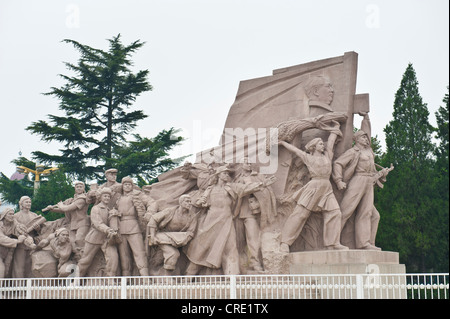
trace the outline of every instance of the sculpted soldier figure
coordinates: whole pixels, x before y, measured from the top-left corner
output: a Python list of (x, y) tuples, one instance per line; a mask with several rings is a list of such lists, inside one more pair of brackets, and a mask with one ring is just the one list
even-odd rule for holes
[(246, 184), (231, 183), (230, 170), (226, 165), (217, 168), (215, 174), (217, 177), (215, 183), (208, 187), (199, 199), (200, 205), (207, 208), (206, 216), (199, 222), (196, 234), (189, 244), (186, 254), (190, 262), (186, 270), (186, 275), (195, 275), (204, 267), (215, 269), (222, 268), (224, 274), (240, 274), (239, 259), (236, 240), (236, 233), (233, 221), (233, 217), (232, 206), (238, 198), (245, 196), (270, 185), (274, 183), (276, 178), (272, 177), (262, 182)]
[(130, 276), (132, 273), (132, 259), (133, 257), (140, 274), (140, 275), (145, 276), (149, 275), (147, 259), (142, 232), (139, 223), (137, 207), (140, 203), (134, 203), (139, 200), (140, 191), (134, 191), (134, 181), (129, 177), (124, 177), (122, 180), (122, 192), (117, 201), (116, 206), (120, 216), (119, 230), (121, 235), (122, 241), (119, 245), (119, 251), (122, 273), (123, 276)]
[(74, 253), (77, 260), (81, 257), (81, 252), (84, 246), (84, 238), (89, 230), (90, 224), (89, 218), (87, 214), (88, 206), (84, 183), (80, 181), (74, 182), (75, 193), (74, 197), (54, 205), (47, 206), (43, 211), (50, 210), (54, 212), (63, 213), (65, 214), (70, 223), (70, 241), (72, 244)]
[[(22, 196), (19, 202), (20, 211), (15, 214), (15, 218), (18, 223), (25, 225), (26, 229), (26, 234), (34, 237), (38, 235), (37, 231), (40, 230), (41, 225), (47, 220), (42, 216), (38, 215), (35, 213), (30, 211), (31, 209), (31, 198), (27, 196)], [(17, 245), (17, 246), (14, 252), (13, 263), (13, 272), (12, 274), (13, 278), (23, 278), (28, 277), (31, 273), (31, 250), (30, 245), (26, 246), (23, 242)]]
[(79, 276), (84, 277), (91, 263), (99, 249), (103, 250), (106, 262), (106, 268), (105, 270), (106, 276), (116, 276), (119, 263), (119, 258), (115, 239), (118, 235), (117, 231), (110, 227), (108, 222), (117, 215), (117, 210), (109, 210), (109, 203), (111, 199), (111, 190), (105, 187), (100, 190), (100, 202), (93, 207), (91, 211), (91, 227), (85, 239), (85, 245), (82, 257), (78, 263)]
[(120, 183), (116, 181), (117, 177), (117, 169), (112, 168), (105, 171), (105, 176), (107, 180), (108, 181), (100, 186), (99, 187), (99, 191), (100, 190), (105, 187), (109, 188), (111, 191), (111, 199), (109, 203), (109, 208), (112, 209), (115, 205), (119, 196), (117, 192), (121, 185)]
[[(333, 130), (329, 136), (326, 150), (324, 144), (321, 138), (316, 138), (307, 143), (305, 147), (307, 151), (307, 153), (283, 141), (279, 143), (299, 157), (307, 167), (311, 176), (311, 180), (298, 191), (294, 196), (297, 204), (293, 212), (287, 219), (283, 227), (280, 250), (285, 253), (289, 253), (289, 247), (297, 238), (300, 234), (307, 220), (312, 212), (318, 212), (322, 214), (323, 218), (323, 241), (326, 248), (330, 249), (345, 250), (349, 248), (340, 244), (341, 216), (341, 212), (337, 201), (334, 195), (330, 179), (332, 171), (332, 166), (333, 150), (337, 135)], [(335, 125), (335, 129), (339, 131), (339, 123), (333, 121)]]
[(197, 224), (196, 214), (190, 211), (191, 205), (191, 197), (188, 195), (182, 195), (179, 199), (179, 205), (174, 207), (167, 208), (152, 215), (148, 224), (149, 230), (149, 245), (159, 245), (163, 253), (164, 259), (164, 265), (163, 267), (166, 275), (172, 274), (175, 269), (180, 253), (179, 248), (185, 246), (194, 236)]
[(364, 117), (361, 125), (361, 129), (354, 133), (353, 139), (356, 144), (344, 153), (334, 162), (333, 169), (333, 178), (339, 190), (345, 190), (341, 205), (342, 217), (341, 228), (343, 229), (346, 223), (351, 216), (355, 213), (355, 244), (357, 249), (382, 250), (375, 246), (375, 239), (380, 216), (373, 203), (374, 199), (374, 186), (380, 180), (384, 181), (386, 176), (393, 167), (389, 168), (384, 168), (378, 172), (375, 167), (374, 154), (370, 144), (370, 120), (367, 113), (360, 113)]
[[(276, 199), (272, 190), (269, 187), (261, 189), (254, 193), (238, 199), (234, 214), (243, 225), (247, 247), (248, 262), (250, 267), (254, 270), (259, 271), (263, 271), (260, 255), (260, 223), (266, 224), (273, 221), (276, 215)], [(253, 170), (246, 156), (242, 161), (241, 170), (234, 179), (235, 183), (247, 184), (264, 181), (264, 176)]]
[(32, 238), (25, 235), (26, 229), (24, 225), (18, 223), (15, 219), (14, 210), (10, 208), (6, 208), (3, 212), (0, 213), (0, 278), (4, 278), (7, 273), (12, 261), (13, 253), (18, 244), (24, 243), (27, 239), (29, 237), (29, 244), (33, 244)]

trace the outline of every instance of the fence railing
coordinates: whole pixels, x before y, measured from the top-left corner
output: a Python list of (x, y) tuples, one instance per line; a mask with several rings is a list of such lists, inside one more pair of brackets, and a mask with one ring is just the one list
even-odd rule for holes
[(349, 275), (345, 274), (327, 275), (255, 275), (209, 276), (175, 276), (167, 277), (161, 276), (139, 277), (86, 277), (50, 278), (0, 279), (0, 299), (449, 299), (449, 273), (430, 273), (428, 274), (357, 274)]

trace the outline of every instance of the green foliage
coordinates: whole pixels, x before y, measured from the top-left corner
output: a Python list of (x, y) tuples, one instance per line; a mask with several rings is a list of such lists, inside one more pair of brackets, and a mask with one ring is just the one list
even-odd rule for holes
[[(4, 175), (0, 174), (0, 193), (4, 201), (17, 205), (21, 196), (26, 195), (32, 197), (32, 209), (38, 212), (48, 205), (57, 203), (73, 196), (74, 192), (72, 181), (76, 179), (83, 181), (90, 179), (96, 179), (100, 182), (104, 181), (104, 170), (113, 167), (118, 169), (120, 178), (127, 176), (137, 177), (140, 185), (155, 182), (158, 175), (178, 164), (183, 159), (169, 159), (168, 152), (183, 140), (175, 129), (164, 130), (152, 139), (134, 134), (135, 141), (128, 141), (128, 137), (136, 127), (138, 122), (147, 117), (141, 110), (132, 111), (130, 108), (140, 94), (153, 89), (147, 80), (148, 70), (133, 72), (131, 56), (145, 44), (139, 40), (127, 45), (122, 45), (120, 34), (107, 41), (110, 47), (107, 51), (96, 49), (73, 40), (66, 39), (62, 41), (72, 45), (81, 54), (77, 64), (64, 63), (72, 75), (60, 75), (66, 84), (59, 88), (53, 87), (46, 95), (59, 99), (59, 110), (63, 112), (64, 116), (48, 115), (48, 121), (41, 120), (34, 122), (25, 129), (40, 136), (43, 141), (50, 143), (57, 142), (63, 144), (59, 154), (53, 155), (38, 151), (33, 152), (33, 158), (39, 162), (48, 165), (57, 164), (60, 170), (46, 181), (42, 181), (39, 190), (33, 198), (33, 173), (19, 181), (12, 181)], [(12, 163), (34, 169), (35, 162), (22, 157)], [(61, 214), (49, 213), (45, 215), (48, 220), (60, 218)]]
[[(51, 204), (56, 204), (61, 201), (63, 201), (74, 196), (74, 189), (72, 180), (62, 171), (59, 170), (54, 173), (48, 177), (47, 181), (41, 182), (41, 186), (36, 193), (32, 198), (32, 205), (31, 210), (37, 213), (43, 211), (41, 210)], [(63, 214), (51, 212), (43, 214), (48, 221), (55, 220), (65, 216)]]
[(177, 166), (185, 157), (177, 159), (172, 159), (168, 157), (168, 151), (184, 139), (179, 136), (174, 135), (179, 132), (172, 128), (171, 129), (162, 131), (155, 138), (144, 138), (138, 135), (134, 135), (135, 141), (130, 142), (127, 146), (116, 146), (114, 150), (114, 157), (111, 161), (111, 165), (118, 170), (118, 180), (125, 176), (137, 177), (139, 186), (153, 183), (157, 181), (157, 176), (164, 172)]
[[(72, 181), (63, 171), (58, 170), (46, 178), (41, 180), (39, 189), (34, 193), (34, 175), (30, 173), (21, 180), (11, 180), (1, 172), (0, 175), (0, 193), (2, 196), (2, 200), (10, 204), (15, 205), (15, 210), (19, 209), (19, 201), (22, 196), (29, 196), (32, 200), (32, 211), (38, 213), (49, 204), (55, 204), (68, 198), (73, 197), (74, 193), (74, 188), (72, 185)], [(15, 164), (31, 168), (33, 163), (33, 162), (23, 157), (21, 157), (13, 161)], [(44, 215), (48, 221), (53, 220), (63, 217), (61, 214), (53, 213), (48, 213)]]
[[(429, 112), (418, 91), (418, 83), (412, 64), (409, 64), (403, 76), (400, 87), (395, 96), (393, 118), (385, 128), (386, 138), (386, 153), (381, 156), (381, 164), (387, 168), (392, 162), (396, 168), (388, 175), (384, 189), (376, 191), (376, 205), (382, 217), (380, 222), (377, 240), (379, 245), (386, 250), (399, 251), (401, 262), (406, 263), (408, 272), (448, 271), (448, 210), (443, 214), (442, 207), (448, 207), (448, 194), (447, 199), (440, 197), (436, 183), (438, 175), (435, 164), (435, 147), (432, 141), (432, 135), (435, 130), (428, 122)], [(445, 230), (447, 234), (445, 239)]]
[[(436, 160), (434, 169), (435, 173), (433, 183), (434, 188), (433, 190), (435, 197), (433, 204), (433, 210), (436, 215), (436, 221), (440, 226), (433, 234), (435, 235), (436, 247), (432, 247), (433, 251), (433, 257), (432, 262), (435, 264), (443, 264), (442, 269), (449, 269), (449, 261), (448, 257), (449, 249), (449, 133), (448, 129), (449, 119), (449, 95), (448, 91), (443, 100), (444, 106), (439, 107), (438, 111), (435, 113), (437, 125), (436, 132), (437, 133), (438, 145), (435, 151)], [(447, 85), (447, 91), (450, 88)]]
[(0, 194), (2, 201), (16, 206), (17, 209), (20, 197), (24, 196), (28, 196), (32, 197), (33, 193), (33, 183), (26, 177), (21, 180), (10, 180), (7, 176), (0, 172)]
[(33, 134), (40, 135), (44, 142), (59, 142), (65, 144), (60, 155), (52, 155), (37, 151), (32, 153), (40, 162), (48, 164), (56, 162), (62, 165), (66, 172), (80, 179), (99, 177), (105, 166), (110, 166), (110, 160), (113, 156), (113, 147), (122, 146), (126, 137), (136, 126), (138, 121), (148, 117), (141, 110), (133, 111), (127, 110), (140, 94), (153, 89), (147, 80), (148, 70), (143, 70), (133, 73), (129, 68), (133, 65), (129, 57), (145, 44), (138, 40), (127, 46), (122, 45), (120, 34), (109, 40), (109, 50), (105, 51), (93, 48), (73, 40), (66, 39), (62, 42), (72, 44), (81, 54), (77, 64), (65, 63), (66, 67), (75, 74), (74, 76), (60, 75), (67, 83), (60, 88), (52, 87), (50, 92), (45, 93), (60, 100), (59, 109), (64, 112), (65, 116), (49, 115), (49, 122), (39, 120), (26, 128)]

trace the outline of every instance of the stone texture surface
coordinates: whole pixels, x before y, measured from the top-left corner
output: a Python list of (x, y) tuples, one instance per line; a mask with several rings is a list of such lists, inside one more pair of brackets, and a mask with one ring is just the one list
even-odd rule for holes
[(357, 250), (349, 250), (347, 251), (314, 251), (290, 253), (288, 258), (290, 274), (368, 274), (372, 273), (389, 274), (406, 273), (405, 265), (399, 263), (399, 254), (396, 252), (385, 251)]

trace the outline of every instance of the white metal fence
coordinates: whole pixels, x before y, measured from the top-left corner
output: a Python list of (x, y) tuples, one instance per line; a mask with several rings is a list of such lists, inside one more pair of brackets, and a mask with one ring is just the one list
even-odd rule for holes
[(227, 276), (181, 276), (165, 277), (161, 276), (143, 277), (88, 277), (50, 278), (0, 279), (0, 299), (449, 299), (449, 273), (430, 273), (428, 274), (358, 274), (350, 275), (345, 274), (327, 275), (249, 275)]

